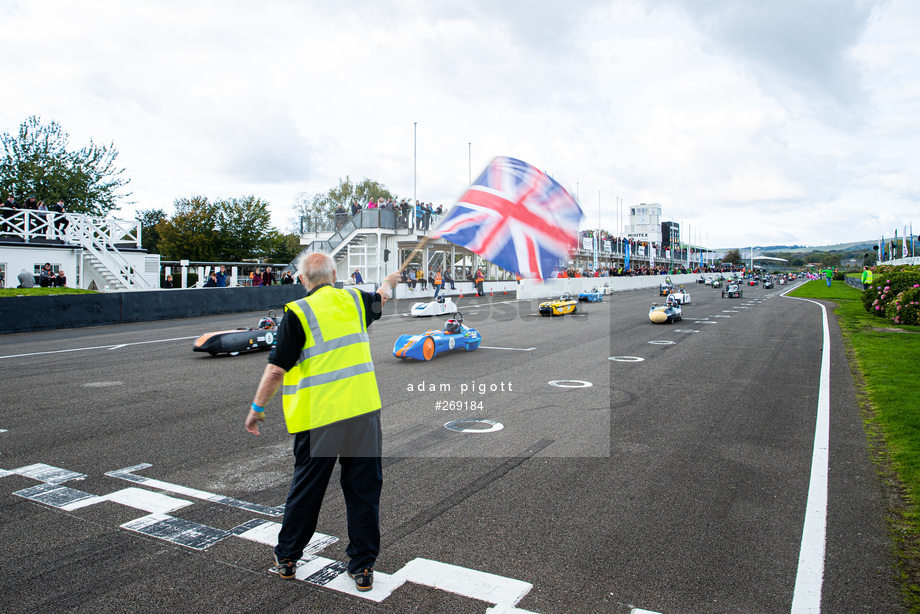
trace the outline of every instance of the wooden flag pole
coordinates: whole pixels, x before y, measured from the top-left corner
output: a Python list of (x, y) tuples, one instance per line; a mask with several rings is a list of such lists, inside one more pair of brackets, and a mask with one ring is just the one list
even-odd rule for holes
[[(401, 273), (406, 268), (417, 253), (421, 253), (422, 248), (426, 245), (429, 240), (429, 236), (424, 236), (406, 258), (401, 265), (397, 273)], [(427, 263), (423, 263), (423, 268), (427, 268)]]

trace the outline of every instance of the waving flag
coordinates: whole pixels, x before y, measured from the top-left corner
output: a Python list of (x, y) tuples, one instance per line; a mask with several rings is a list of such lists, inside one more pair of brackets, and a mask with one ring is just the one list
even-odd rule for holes
[(527, 277), (541, 280), (548, 277), (557, 261), (566, 259), (577, 243), (579, 222), (584, 216), (579, 206), (563, 187), (544, 173), (522, 161), (507, 157), (496, 157), (445, 216), (433, 234), (433, 238), (440, 237), (470, 250), (502, 268)]

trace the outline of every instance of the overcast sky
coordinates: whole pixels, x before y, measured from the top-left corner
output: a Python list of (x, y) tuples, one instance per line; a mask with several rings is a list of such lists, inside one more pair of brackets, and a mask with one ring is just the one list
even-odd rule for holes
[(115, 1), (0, 0), (0, 55), (5, 88), (0, 107), (0, 132), (14, 133), (30, 114), (61, 123), (73, 145), (114, 142), (133, 194), (118, 216), (132, 219), (136, 209), (171, 209), (174, 199), (201, 194), (212, 199), (253, 194), (270, 202), (275, 225), (286, 230), (297, 194), (324, 192), (346, 176), (377, 180), (399, 195), (450, 206), (494, 155), (518, 157), (550, 173), (581, 201), (590, 225), (617, 231), (617, 204), (661, 203), (665, 220), (680, 221), (685, 236), (713, 247), (786, 244), (822, 245), (877, 238), (920, 218), (920, 3), (915, 0), (634, 0), (552, 2), (544, 0), (254, 1), (139, 0)]

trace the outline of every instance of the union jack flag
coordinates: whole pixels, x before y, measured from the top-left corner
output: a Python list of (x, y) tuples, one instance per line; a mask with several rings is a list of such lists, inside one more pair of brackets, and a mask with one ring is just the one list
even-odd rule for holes
[(501, 267), (525, 277), (541, 280), (546, 279), (560, 259), (565, 260), (577, 243), (579, 222), (584, 216), (580, 207), (567, 191), (549, 176), (523, 161), (508, 157), (496, 157), (446, 215), (433, 234), (434, 238), (442, 237), (455, 244), (466, 248)]

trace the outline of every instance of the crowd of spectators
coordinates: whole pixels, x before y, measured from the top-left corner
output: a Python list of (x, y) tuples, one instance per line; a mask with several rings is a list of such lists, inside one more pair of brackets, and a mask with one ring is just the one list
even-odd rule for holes
[(15, 233), (14, 220), (17, 211), (24, 210), (35, 211), (42, 222), (41, 226), (47, 226), (47, 230), (41, 230), (48, 236), (54, 238), (54, 234), (63, 238), (70, 221), (63, 215), (67, 212), (63, 200), (59, 200), (49, 207), (44, 201), (33, 196), (28, 197), (21, 203), (17, 202), (12, 193), (7, 193), (7, 198), (0, 203), (0, 232), (7, 233)]
[(709, 273), (720, 272), (730, 272), (737, 270), (729, 263), (717, 263), (711, 266), (706, 265), (689, 268), (681, 264), (631, 267), (626, 270), (622, 265), (618, 267), (600, 267), (596, 270), (588, 267), (581, 269), (574, 267), (553, 269), (552, 277), (559, 278), (606, 277), (631, 277), (636, 276)]
[(341, 204), (336, 207), (333, 214), (335, 231), (341, 229), (351, 217), (358, 215), (361, 210), (375, 210), (394, 211), (397, 228), (415, 228), (419, 230), (428, 230), (436, 224), (438, 217), (444, 213), (444, 206), (416, 201), (414, 207), (409, 200), (404, 198), (398, 201), (392, 198), (380, 197), (376, 199), (371, 199), (364, 205), (354, 198), (348, 210)]

